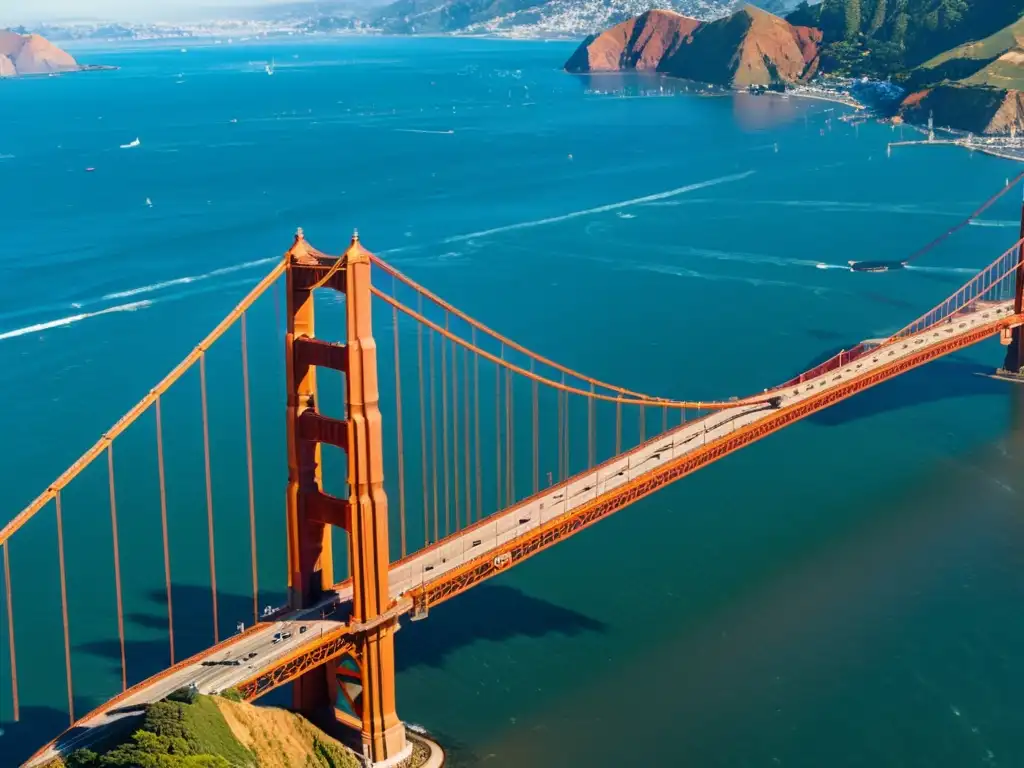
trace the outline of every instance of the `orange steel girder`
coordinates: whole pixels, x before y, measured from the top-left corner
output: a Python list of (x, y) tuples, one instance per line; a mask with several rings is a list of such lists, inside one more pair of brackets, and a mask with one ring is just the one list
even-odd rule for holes
[[(745, 427), (694, 452), (615, 489), (486, 554), (407, 593), (412, 600), (413, 613), (453, 597), (498, 573), (502, 572), (648, 495), (756, 441), (828, 407), (919, 366), (1024, 324), (1024, 314), (999, 320), (927, 348), (793, 405), (774, 412), (771, 417)], [(324, 637), (323, 642), (288, 657), (249, 682), (257, 686), (254, 697), (283, 684), (328, 659), (350, 653), (356, 642), (348, 627)], [(330, 646), (323, 655), (319, 649), (321, 645)], [(444, 539), (433, 546), (444, 546)], [(282, 673), (277, 666), (287, 668)]]
[(256, 699), (283, 685), (298, 679), (314, 670), (319, 670), (326, 664), (355, 651), (355, 640), (346, 626), (326, 634), (312, 647), (307, 647), (286, 656), (277, 661), (273, 668), (266, 669), (234, 687), (246, 701)]
[(413, 601), (413, 615), (424, 615), (429, 607), (455, 596), (641, 499), (703, 467), (804, 418), (914, 368), (998, 334), (1005, 328), (1021, 327), (1024, 317), (1018, 314), (953, 338), (853, 379), (841, 386), (826, 390), (795, 405), (780, 409), (767, 418), (742, 428), (733, 433), (613, 490), (429, 582), (406, 593)]

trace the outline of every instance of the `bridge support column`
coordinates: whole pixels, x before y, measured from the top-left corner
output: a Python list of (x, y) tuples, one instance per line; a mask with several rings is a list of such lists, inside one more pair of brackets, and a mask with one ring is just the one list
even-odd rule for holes
[[(317, 263), (307, 246), (300, 230), (287, 256), (286, 284), (287, 298), (287, 327), (285, 336), (287, 409), (286, 426), (288, 477), (286, 504), (289, 603), (292, 608), (303, 608), (315, 603), (323, 591), (334, 584), (331, 534), (330, 527), (316, 517), (314, 506), (321, 488), (321, 449), (318, 441), (303, 438), (300, 423), (305, 414), (316, 413), (316, 368), (297, 354), (297, 340), (314, 338), (314, 314), (313, 293), (307, 281), (301, 280), (295, 267)], [(310, 671), (293, 683), (293, 706), (298, 710), (311, 713), (333, 708), (334, 673), (333, 664)]]
[[(348, 473), (351, 521), (349, 542), (353, 584), (353, 622), (373, 625), (388, 609), (391, 601), (388, 580), (389, 567), (388, 520), (387, 498), (383, 486), (383, 438), (379, 400), (376, 345), (372, 334), (370, 257), (355, 237), (343, 258), (346, 262), (347, 373), (346, 380), (348, 435)], [(395, 704), (394, 643), (395, 620), (381, 622), (362, 634), (358, 642), (362, 680), (361, 732), (364, 754), (374, 763), (395, 760), (408, 751), (404, 726), (398, 718)]]
[[(1011, 340), (1007, 350), (1004, 367), (1008, 371), (1015, 374), (1024, 374), (1024, 327), (1017, 327), (1011, 330)], [(1014, 312), (1019, 315), (1024, 311), (1024, 244), (1018, 250), (1018, 264), (1016, 272), (1014, 303)], [(1024, 204), (1022, 204), (1020, 237), (1024, 240)]]

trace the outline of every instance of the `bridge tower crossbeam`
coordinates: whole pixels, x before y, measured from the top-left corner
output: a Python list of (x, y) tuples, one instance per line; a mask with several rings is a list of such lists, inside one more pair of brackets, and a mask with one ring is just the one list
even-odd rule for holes
[[(372, 764), (394, 764), (409, 753), (404, 726), (396, 714), (393, 635), (398, 621), (381, 619), (390, 607), (387, 498), (383, 486), (383, 439), (379, 402), (376, 345), (372, 336), (370, 256), (355, 237), (341, 258), (327, 257), (308, 246), (300, 229), (287, 256), (287, 330), (285, 340), (287, 391), (287, 434), (289, 478), (286, 500), (290, 606), (295, 609), (311, 607), (334, 583), (330, 527), (341, 527), (348, 535), (353, 591), (352, 622), (370, 627), (357, 635), (352, 659), (359, 668), (357, 685), (352, 671), (333, 659), (300, 676), (293, 685), (293, 707), (319, 719), (338, 715), (335, 705), (340, 692), (354, 710), (359, 722), (364, 754)], [(346, 343), (337, 345), (315, 338), (313, 292), (325, 286), (346, 296)], [(345, 375), (345, 420), (324, 417), (316, 407), (316, 367), (332, 368)], [(324, 493), (321, 472), (321, 445), (325, 443), (341, 448), (347, 455), (349, 498), (344, 500)]]

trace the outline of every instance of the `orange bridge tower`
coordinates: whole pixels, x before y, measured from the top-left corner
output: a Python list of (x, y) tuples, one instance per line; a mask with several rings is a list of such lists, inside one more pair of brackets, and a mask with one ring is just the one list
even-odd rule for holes
[[(353, 591), (351, 625), (356, 628), (356, 650), (352, 656), (359, 673), (330, 660), (294, 681), (293, 707), (321, 719), (328, 715), (347, 720), (335, 705), (340, 690), (355, 711), (366, 758), (374, 765), (389, 765), (402, 761), (410, 752), (403, 724), (396, 715), (393, 635), (398, 621), (390, 610), (387, 498), (383, 486), (382, 424), (379, 407), (377, 354), (371, 326), (371, 255), (360, 245), (357, 234), (341, 258), (326, 256), (308, 245), (300, 228), (287, 255), (286, 285), (287, 297), (286, 365), (288, 482), (286, 502), (290, 606), (297, 609), (313, 606), (334, 584), (331, 526), (347, 531)], [(346, 343), (331, 343), (315, 338), (313, 292), (323, 286), (346, 296)], [(327, 418), (317, 410), (316, 367), (324, 367), (341, 372), (345, 380), (345, 419)], [(324, 493), (321, 474), (321, 445), (325, 443), (343, 449), (347, 458), (348, 500)]]

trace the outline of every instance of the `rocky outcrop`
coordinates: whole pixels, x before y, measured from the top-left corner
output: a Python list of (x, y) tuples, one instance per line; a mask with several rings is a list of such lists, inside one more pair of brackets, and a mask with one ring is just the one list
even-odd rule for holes
[(908, 122), (924, 125), (933, 114), (935, 124), (984, 135), (1024, 134), (1024, 93), (1018, 90), (959, 84), (945, 84), (910, 94), (901, 104), (901, 117)]
[(800, 82), (811, 77), (817, 69), (821, 32), (813, 28), (793, 26), (783, 19), (748, 4), (732, 15), (712, 22), (704, 23), (666, 11), (651, 11), (585, 40), (565, 65), (568, 72), (587, 72), (628, 70), (654, 70), (672, 76), (698, 81), (738, 87)]
[(593, 72), (629, 70), (655, 70), (661, 62), (689, 40), (692, 33), (703, 23), (672, 11), (660, 10), (651, 10), (589, 38), (576, 50), (565, 66), (566, 70), (573, 72)]
[(72, 71), (81, 69), (73, 57), (41, 36), (35, 34), (23, 35), (8, 31), (0, 31), (0, 77)]

